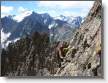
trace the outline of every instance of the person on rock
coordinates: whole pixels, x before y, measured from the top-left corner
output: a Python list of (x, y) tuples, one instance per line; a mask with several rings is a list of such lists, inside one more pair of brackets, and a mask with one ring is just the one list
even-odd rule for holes
[(61, 66), (61, 62), (63, 62), (64, 56), (65, 58), (67, 48), (68, 46), (67, 42), (60, 42), (57, 47), (56, 49), (57, 59), (59, 64), (59, 68)]

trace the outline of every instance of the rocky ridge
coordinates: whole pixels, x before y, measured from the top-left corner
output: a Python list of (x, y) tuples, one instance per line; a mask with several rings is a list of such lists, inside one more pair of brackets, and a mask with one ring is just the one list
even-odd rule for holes
[(80, 29), (77, 30), (74, 35), (72, 40), (71, 40), (69, 45), (68, 48), (69, 49), (64, 58), (64, 61), (62, 62), (62, 66), (60, 67), (55, 75), (56, 76), (93, 76), (91, 77), (96, 76), (102, 76), (102, 65), (101, 58), (102, 60), (101, 55), (102, 57), (101, 52), (101, 35), (102, 21), (101, 23), (102, 19), (101, 16), (102, 11), (101, 2), (98, 0), (94, 3), (94, 4), (93, 8), (90, 11), (87, 17), (86, 18), (85, 22), (81, 25)]

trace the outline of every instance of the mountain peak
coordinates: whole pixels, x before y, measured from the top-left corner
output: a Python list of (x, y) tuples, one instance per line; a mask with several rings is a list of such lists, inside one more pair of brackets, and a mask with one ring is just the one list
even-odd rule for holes
[(17, 21), (17, 22), (21, 22), (24, 18), (32, 14), (32, 11), (26, 11), (26, 12), (19, 14), (21, 15), (16, 15), (13, 19)]

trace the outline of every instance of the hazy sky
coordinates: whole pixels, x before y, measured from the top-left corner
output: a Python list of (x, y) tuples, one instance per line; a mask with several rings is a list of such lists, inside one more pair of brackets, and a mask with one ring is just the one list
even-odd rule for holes
[(86, 16), (93, 5), (94, 1), (2, 1), (1, 4), (1, 17), (3, 17), (9, 15), (18, 15), (20, 17), (22, 14), (24, 17), (24, 14), (29, 13), (33, 11), (37, 12), (38, 13), (47, 13), (51, 15), (53, 17), (60, 16), (58, 15), (73, 16)]

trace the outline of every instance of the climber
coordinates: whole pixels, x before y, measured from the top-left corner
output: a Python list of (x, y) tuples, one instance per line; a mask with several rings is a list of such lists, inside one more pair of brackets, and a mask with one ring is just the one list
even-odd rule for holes
[(64, 58), (68, 49), (67, 50), (68, 45), (67, 42), (60, 42), (57, 47), (56, 51), (58, 62), (59, 64), (60, 62), (59, 66), (61, 66), (61, 62), (63, 62), (63, 58)]

